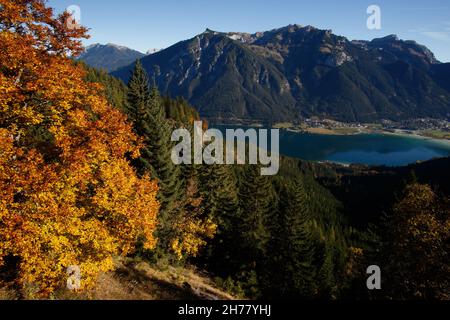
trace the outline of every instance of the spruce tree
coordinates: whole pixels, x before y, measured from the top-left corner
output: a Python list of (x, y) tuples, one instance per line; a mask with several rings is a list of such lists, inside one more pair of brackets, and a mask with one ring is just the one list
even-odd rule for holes
[(334, 252), (333, 248), (330, 243), (326, 242), (324, 245), (323, 256), (323, 260), (322, 265), (318, 273), (318, 281), (320, 289), (320, 297), (326, 299), (331, 299), (335, 292), (336, 281), (335, 276)]
[(238, 188), (237, 179), (233, 167), (225, 165), (215, 165), (213, 166), (202, 166), (199, 171), (199, 174), (202, 185), (202, 195), (204, 199), (205, 212), (218, 224), (218, 228), (216, 236), (209, 245), (209, 249), (207, 255), (208, 264), (214, 271), (223, 275), (236, 273), (241, 263), (235, 259), (235, 251), (239, 241), (240, 215), (240, 211), (238, 197)]
[(133, 161), (134, 166), (137, 168), (138, 172), (142, 175), (147, 172), (151, 172), (152, 176), (156, 177), (154, 170), (151, 164), (151, 152), (149, 149), (150, 145), (147, 142), (148, 136), (152, 134), (155, 129), (150, 127), (151, 123), (150, 114), (150, 90), (148, 76), (139, 59), (136, 64), (128, 85), (127, 101), (128, 103), (127, 112), (132, 121), (133, 121), (135, 133), (145, 139), (145, 145), (141, 152), (141, 157)]
[(273, 219), (271, 231), (271, 240), (269, 244), (270, 252), (268, 259), (267, 268), (271, 271), (264, 276), (265, 280), (266, 294), (274, 298), (278, 297), (289, 298), (308, 298), (312, 297), (314, 290), (314, 282), (315, 274), (313, 261), (314, 257), (314, 250), (312, 238), (308, 224), (310, 216), (307, 195), (301, 181), (295, 181), (291, 183), (283, 183), (280, 190), (279, 206)]
[(158, 199), (161, 205), (157, 235), (159, 239), (159, 249), (165, 253), (169, 250), (170, 237), (172, 232), (171, 228), (180, 213), (184, 193), (180, 167), (173, 164), (171, 157), (172, 144), (171, 140), (172, 126), (166, 117), (165, 110), (162, 99), (156, 87), (150, 88), (148, 76), (140, 61), (137, 61), (128, 86), (128, 113), (134, 123), (135, 132), (143, 138), (145, 147), (141, 151), (141, 157), (134, 161), (135, 166), (141, 175), (150, 172), (152, 177), (157, 179), (159, 184), (160, 190), (158, 194)]
[(242, 257), (252, 268), (256, 268), (266, 253), (266, 246), (269, 239), (268, 224), (268, 218), (273, 209), (274, 201), (272, 184), (269, 178), (261, 175), (260, 166), (250, 165), (245, 167), (239, 190), (240, 222), (238, 228), (240, 234), (241, 248), (239, 253)]

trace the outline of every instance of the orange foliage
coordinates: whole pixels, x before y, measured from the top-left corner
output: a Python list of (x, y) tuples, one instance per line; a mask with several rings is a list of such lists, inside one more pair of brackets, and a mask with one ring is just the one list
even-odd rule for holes
[(76, 265), (82, 270), (81, 289), (92, 287), (99, 272), (110, 270), (113, 266), (112, 257), (117, 254), (125, 255), (131, 252), (138, 237), (145, 236), (147, 248), (153, 248), (156, 241), (153, 236), (159, 204), (156, 199), (157, 185), (147, 177), (140, 179), (127, 161), (126, 157), (137, 157), (141, 146), (125, 116), (111, 107), (101, 93), (102, 89), (98, 84), (89, 84), (84, 81), (85, 72), (68, 58), (82, 50), (80, 38), (85, 37), (86, 29), (71, 29), (66, 26), (67, 14), (54, 18), (53, 13), (42, 0), (0, 0), (0, 233), (0, 266), (6, 256), (19, 257), (19, 282), (23, 284), (32, 283), (39, 286), (40, 292), (46, 296), (65, 283), (67, 278), (66, 271), (69, 266)]

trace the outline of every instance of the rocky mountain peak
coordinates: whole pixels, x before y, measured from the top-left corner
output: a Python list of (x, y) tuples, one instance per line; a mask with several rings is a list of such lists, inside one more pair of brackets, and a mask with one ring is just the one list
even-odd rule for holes
[(117, 69), (128, 65), (136, 60), (145, 56), (144, 54), (126, 47), (114, 44), (113, 43), (103, 44), (96, 43), (86, 47), (84, 52), (80, 56), (78, 59), (83, 61), (89, 65), (96, 68), (103, 69), (108, 71), (112, 71)]
[[(333, 34), (331, 30), (324, 30), (309, 26), (293, 24), (281, 28), (252, 34), (243, 32), (219, 32), (208, 29), (197, 36), (142, 59), (144, 66), (163, 93), (173, 96), (182, 96), (197, 108), (201, 115), (208, 118), (251, 119), (282, 121), (294, 119), (300, 115), (305, 117), (321, 115), (342, 121), (372, 122), (381, 119), (404, 119), (411, 116), (438, 117), (447, 115), (450, 98), (450, 89), (445, 79), (448, 72), (444, 65), (439, 64), (430, 50), (413, 41), (404, 41), (393, 35), (370, 41), (350, 41), (344, 37)], [(112, 73), (126, 81), (133, 65)]]
[(418, 67), (427, 68), (432, 65), (439, 63), (432, 52), (428, 48), (413, 41), (406, 41), (401, 39), (395, 35), (390, 35), (385, 37), (373, 39), (372, 41), (366, 43), (368, 48), (378, 50), (379, 52), (379, 60), (387, 63), (399, 60), (403, 60)]

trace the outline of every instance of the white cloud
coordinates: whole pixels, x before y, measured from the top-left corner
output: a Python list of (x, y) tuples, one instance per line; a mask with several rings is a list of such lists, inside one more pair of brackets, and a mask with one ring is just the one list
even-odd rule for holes
[(446, 42), (450, 42), (450, 21), (444, 21), (442, 22), (430, 25), (424, 27), (420, 27), (413, 29), (407, 30), (412, 33), (416, 33), (430, 38), (434, 40)]
[(450, 32), (448, 31), (422, 31), (424, 32), (420, 32), (420, 34), (431, 38), (435, 40), (444, 41), (450, 41)]

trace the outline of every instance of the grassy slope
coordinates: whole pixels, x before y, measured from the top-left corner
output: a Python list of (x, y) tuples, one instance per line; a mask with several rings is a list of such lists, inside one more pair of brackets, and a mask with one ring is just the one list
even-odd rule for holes
[[(219, 289), (207, 275), (190, 268), (172, 267), (170, 266), (163, 269), (152, 266), (144, 262), (138, 262), (121, 260), (116, 262), (116, 271), (103, 274), (99, 277), (96, 289), (88, 293), (76, 294), (64, 290), (56, 293), (54, 299), (61, 300), (74, 300), (81, 299), (104, 300), (218, 300), (233, 300), (233, 297)], [(10, 287), (5, 284), (0, 283), (0, 300), (14, 300), (22, 298), (28, 299), (33, 298), (25, 295)]]

